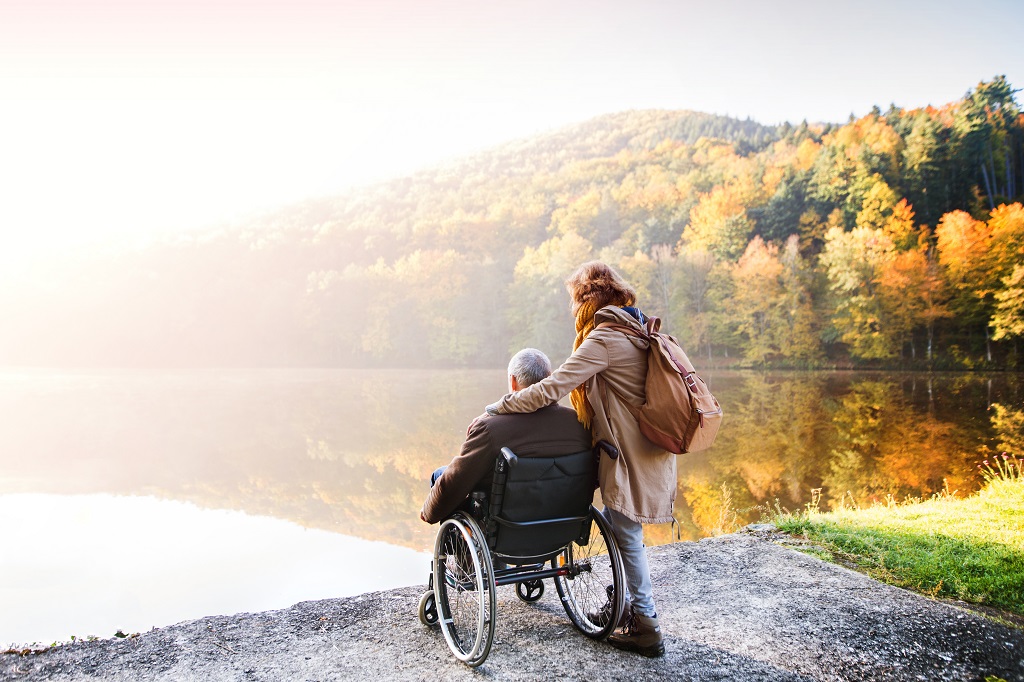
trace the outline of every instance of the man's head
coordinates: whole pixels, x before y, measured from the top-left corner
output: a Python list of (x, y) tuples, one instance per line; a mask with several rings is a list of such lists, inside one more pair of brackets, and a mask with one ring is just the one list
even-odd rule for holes
[(550, 361), (546, 355), (538, 349), (527, 348), (520, 351), (513, 356), (508, 366), (509, 384), (511, 392), (518, 391), (540, 381), (550, 375), (551, 371)]

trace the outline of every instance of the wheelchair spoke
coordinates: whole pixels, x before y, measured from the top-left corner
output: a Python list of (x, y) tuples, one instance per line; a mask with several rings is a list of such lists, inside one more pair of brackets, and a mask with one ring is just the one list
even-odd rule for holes
[[(590, 637), (601, 638), (610, 633), (614, 625), (614, 619), (620, 609), (624, 578), (620, 558), (608, 525), (594, 510), (589, 540), (586, 544), (571, 543), (560, 558), (567, 568), (566, 575), (557, 577), (555, 581), (560, 598), (567, 613), (578, 628)], [(609, 599), (610, 595), (616, 595), (613, 600)]]
[(469, 665), (479, 665), (486, 657), (489, 651), (494, 629), (493, 619), (494, 601), (492, 567), (488, 550), (481, 542), (482, 534), (473, 520), (461, 515), (457, 515), (443, 523), (435, 545), (434, 577), (437, 588), (437, 600), (441, 629), (453, 653)]

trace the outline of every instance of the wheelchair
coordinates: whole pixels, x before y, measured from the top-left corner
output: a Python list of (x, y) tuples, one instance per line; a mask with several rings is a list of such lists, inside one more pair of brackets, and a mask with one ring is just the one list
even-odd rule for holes
[(591, 451), (553, 457), (518, 457), (508, 448), (502, 448), (496, 462), (489, 495), (475, 491), (465, 505), (442, 522), (436, 537), (428, 588), (419, 601), (419, 619), (426, 626), (439, 626), (450, 649), (457, 659), (473, 667), (483, 664), (490, 652), (496, 625), (496, 588), (515, 583), (517, 597), (526, 602), (535, 602), (544, 594), (544, 579), (552, 579), (561, 602), (572, 624), (589, 638), (602, 640), (612, 632), (624, 609), (624, 575), (621, 555), (607, 520), (592, 505), (597, 464)]

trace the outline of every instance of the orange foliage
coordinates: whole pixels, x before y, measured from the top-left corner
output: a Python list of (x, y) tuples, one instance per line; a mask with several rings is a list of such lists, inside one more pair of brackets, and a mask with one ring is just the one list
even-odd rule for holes
[(949, 274), (954, 282), (961, 283), (970, 278), (978, 264), (983, 263), (988, 250), (988, 244), (991, 237), (991, 229), (984, 222), (976, 220), (966, 212), (958, 210), (945, 214), (941, 219), (936, 229), (937, 244), (939, 252), (939, 261)]
[(836, 131), (825, 136), (822, 140), (827, 144), (834, 144), (843, 148), (848, 159), (857, 162), (865, 151), (881, 156), (889, 158), (890, 169), (894, 174), (898, 169), (898, 157), (904, 145), (902, 137), (883, 120), (874, 116), (866, 116), (840, 128)]
[(991, 212), (988, 223), (992, 237), (992, 252), (993, 268), (1002, 276), (1009, 274), (1015, 264), (1020, 264), (1024, 259), (1024, 207), (1019, 202), (1008, 205), (1001, 205)]

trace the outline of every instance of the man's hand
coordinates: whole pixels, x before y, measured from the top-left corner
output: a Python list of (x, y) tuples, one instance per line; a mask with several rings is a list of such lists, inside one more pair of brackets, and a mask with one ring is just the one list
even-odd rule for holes
[(427, 522), (424, 511), (421, 509), (419, 516), (422, 521)]
[(501, 401), (499, 401), (494, 403), (490, 404), (485, 408), (485, 412), (493, 416), (496, 415), (502, 414), (501, 409)]

